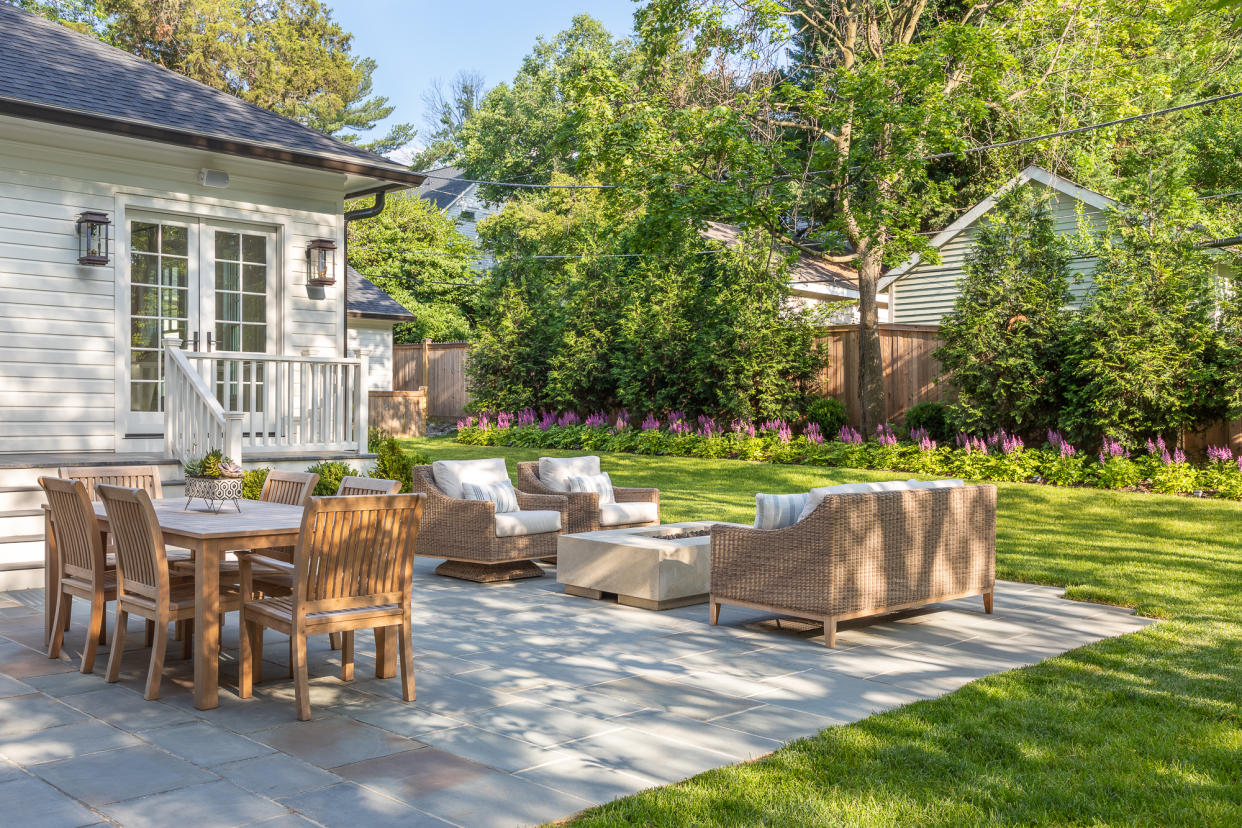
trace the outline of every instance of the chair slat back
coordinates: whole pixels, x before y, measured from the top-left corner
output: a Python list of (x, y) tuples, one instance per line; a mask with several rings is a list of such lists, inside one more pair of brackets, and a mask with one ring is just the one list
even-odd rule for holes
[(337, 496), (353, 496), (373, 494), (384, 495), (398, 494), (402, 486), (401, 482), (393, 480), (352, 476), (345, 476), (342, 481), (336, 493)]
[(398, 494), (319, 498), (312, 498), (304, 513), (294, 561), (297, 582), (296, 597), (300, 612), (313, 612), (407, 602), (410, 598), (415, 543), (422, 511), (423, 494)]
[(81, 481), (41, 476), (39, 483), (45, 492), (49, 506), (53, 534), (60, 563), (64, 574), (89, 580), (102, 579), (105, 567), (105, 552), (99, 526), (85, 486)]
[(109, 530), (113, 537), (116, 548), (119, 590), (128, 593), (133, 593), (154, 599), (167, 594), (169, 583), (167, 556), (162, 533), (149, 495), (143, 489), (125, 488), (101, 484), (97, 490), (108, 516)]
[(314, 473), (273, 470), (267, 475), (259, 500), (289, 505), (302, 506), (311, 495), (319, 480), (319, 475)]
[(95, 466), (59, 467), (58, 477), (83, 482), (90, 500), (100, 500), (95, 489), (99, 484), (143, 489), (154, 499), (162, 498), (162, 486), (158, 467), (151, 465), (126, 465), (122, 466)]

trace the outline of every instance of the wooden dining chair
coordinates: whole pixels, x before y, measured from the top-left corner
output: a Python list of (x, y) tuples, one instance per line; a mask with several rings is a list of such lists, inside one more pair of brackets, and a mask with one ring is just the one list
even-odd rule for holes
[[(123, 656), (128, 616), (132, 613), (153, 622), (156, 634), (151, 642), (151, 655), (145, 693), (146, 700), (158, 699), (167, 643), (168, 622), (187, 622), (182, 642), (182, 657), (190, 657), (195, 601), (194, 583), (181, 582), (170, 578), (169, 563), (162, 533), (149, 495), (143, 490), (99, 484), (97, 491), (104, 505), (115, 544), (117, 561), (117, 615), (107, 673), (107, 682), (117, 682)], [(220, 614), (239, 609), (238, 593), (222, 585), (220, 596)]]
[(356, 496), (369, 494), (390, 495), (399, 493), (403, 484), (399, 481), (380, 478), (374, 478), (354, 476), (347, 476), (342, 479), (335, 496)]
[(60, 467), (57, 474), (61, 478), (82, 482), (86, 488), (88, 498), (93, 501), (99, 501), (96, 489), (99, 484), (144, 489), (153, 500), (163, 498), (161, 480), (158, 467), (153, 465), (123, 465), (121, 466), (88, 466)]
[[(313, 498), (305, 509), (292, 563), (250, 554), (241, 559), (242, 594), (239, 696), (250, 698), (253, 682), (261, 680), (263, 629), (268, 628), (290, 635), (297, 719), (310, 720), (306, 636), (340, 631), (343, 635), (342, 660), (343, 678), (353, 679), (353, 630), (398, 628), (403, 700), (415, 700), (412, 652), (412, 569), (423, 495), (404, 495)], [(254, 565), (291, 571), (295, 588), (289, 597), (251, 598)], [(377, 654), (377, 678), (381, 665)]]
[(47, 496), (50, 520), (57, 550), (59, 575), (55, 595), (44, 596), (46, 601), (56, 601), (48, 652), (49, 658), (59, 658), (74, 596), (90, 602), (91, 610), (83, 650), (80, 669), (82, 673), (92, 673), (98, 644), (102, 643), (106, 602), (116, 600), (117, 580), (115, 568), (107, 566), (104, 540), (84, 482), (51, 477), (41, 477), (38, 482)]
[(272, 502), (300, 506), (311, 496), (319, 480), (319, 475), (313, 473), (272, 470), (268, 474), (263, 486), (260, 497), (261, 501)]

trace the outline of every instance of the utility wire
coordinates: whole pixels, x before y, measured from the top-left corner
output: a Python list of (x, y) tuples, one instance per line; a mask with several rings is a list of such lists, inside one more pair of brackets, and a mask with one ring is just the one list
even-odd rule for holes
[[(588, 258), (637, 258), (660, 257), (665, 254), (653, 253), (604, 253), (598, 254), (584, 253), (582, 254), (535, 254), (519, 256), (503, 257), (503, 261), (581, 259)], [(352, 250), (406, 255), (451, 258), (479, 258), (478, 254), (468, 253), (456, 253), (440, 251), (354, 245), (349, 245)], [(704, 249), (695, 251), (690, 251), (689, 255), (700, 255), (717, 254), (725, 251), (718, 249)]]
[(467, 183), (519, 189), (554, 189), (585, 190), (590, 189), (597, 190), (618, 188), (620, 186), (615, 184), (597, 185), (573, 185), (539, 184), (470, 179), (451, 176), (445, 176), (422, 173), (417, 173), (425, 178), (444, 181), (461, 181)]

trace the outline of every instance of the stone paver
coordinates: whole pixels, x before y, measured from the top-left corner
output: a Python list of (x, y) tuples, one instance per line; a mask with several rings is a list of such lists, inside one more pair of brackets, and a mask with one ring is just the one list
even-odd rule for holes
[(373, 636), (358, 632), (355, 683), (339, 681), (339, 656), (321, 635), (310, 640), (313, 722), (296, 722), (283, 639), (269, 633), (264, 682), (249, 701), (236, 697), (236, 616), (226, 619), (219, 708), (200, 712), (191, 704), (192, 665), (174, 657), (166, 665), (161, 701), (148, 703), (140, 696), (147, 662), (139, 626), (131, 630), (119, 685), (104, 683), (105, 651), (90, 676), (76, 672), (86, 607), (78, 601), (63, 656), (53, 661), (42, 648), (41, 592), (0, 593), (0, 809), (5, 824), (66, 826), (170, 824), (168, 814), (195, 813), (195, 825), (295, 828), (302, 826), (518, 826), (565, 818), (584, 808), (714, 768), (759, 757), (790, 741), (912, 701), (941, 695), (985, 675), (1018, 667), (1151, 623), (1118, 608), (1064, 601), (1060, 589), (999, 582), (994, 616), (984, 615), (977, 597), (883, 619), (843, 623), (837, 650), (826, 649), (819, 627), (730, 607), (718, 627), (708, 626), (703, 605), (656, 613), (563, 595), (552, 577), (492, 586), (432, 577), (435, 561), (418, 559), (415, 592), (416, 702), (401, 702), (399, 679), (374, 679)]

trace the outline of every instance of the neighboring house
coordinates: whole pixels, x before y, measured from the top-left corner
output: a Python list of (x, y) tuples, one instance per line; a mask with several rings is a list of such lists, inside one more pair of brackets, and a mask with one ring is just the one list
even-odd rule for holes
[[(832, 312), (829, 321), (834, 324), (852, 324), (858, 321), (858, 289), (857, 272), (848, 266), (831, 262), (803, 252), (790, 267), (788, 285), (792, 295), (790, 302), (792, 306), (806, 308), (829, 304), (840, 304)], [(737, 244), (740, 230), (737, 226), (709, 221), (701, 236), (707, 239), (719, 242), (731, 247)], [(877, 296), (880, 323), (890, 321), (888, 310), (889, 297), (882, 293)]]
[[(442, 212), (455, 221), (458, 231), (477, 243), (478, 237), (477, 224), (486, 218), (503, 210), (503, 203), (484, 200), (479, 193), (479, 185), (465, 179), (463, 170), (453, 165), (430, 170), (423, 173), (427, 180), (419, 187), (418, 196), (430, 201)], [(491, 257), (485, 254), (477, 265), (478, 269), (485, 270), (495, 262)]]
[(368, 389), (374, 391), (392, 391), (393, 373), (393, 327), (397, 322), (415, 322), (415, 316), (393, 299), (384, 291), (359, 273), (352, 267), (347, 266), (348, 304), (347, 345), (349, 352), (367, 354), (369, 363)]
[[(943, 316), (951, 312), (959, 292), (958, 283), (964, 276), (965, 261), (976, 239), (981, 221), (996, 205), (1003, 194), (1015, 187), (1030, 186), (1047, 190), (1050, 197), (1049, 205), (1058, 234), (1076, 235), (1082, 227), (1095, 234), (1104, 228), (1107, 212), (1118, 203), (1099, 193), (1079, 186), (1032, 164), (997, 192), (975, 205), (931, 240), (931, 246), (939, 252), (940, 262), (935, 265), (916, 255), (889, 271), (881, 280), (879, 288), (891, 294), (894, 322), (906, 324), (939, 324)], [(1076, 308), (1089, 288), (1098, 259), (1088, 256), (1075, 256), (1070, 263), (1071, 290)]]
[(181, 476), (177, 462), (217, 446), (245, 462), (300, 468), (328, 456), (359, 464), (367, 448), (367, 382), (361, 379), (363, 360), (348, 357), (344, 199), (421, 185), (424, 178), (395, 163), (4, 3), (0, 5), (0, 388), (0, 572), (17, 571), (42, 558), (39, 474), (55, 473), (58, 464), (158, 462), (169, 495)]

